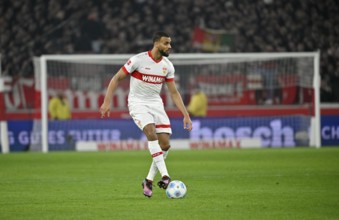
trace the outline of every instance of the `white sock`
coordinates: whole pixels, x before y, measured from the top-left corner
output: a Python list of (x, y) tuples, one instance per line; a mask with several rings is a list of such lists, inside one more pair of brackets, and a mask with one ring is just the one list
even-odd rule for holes
[[(158, 169), (154, 161), (153, 160), (148, 174), (146, 178), (148, 180), (149, 180), (153, 181), (155, 177), (158, 172)], [(163, 155), (164, 161), (167, 157), (169, 149), (168, 151), (162, 151), (163, 153)]]
[[(154, 163), (159, 171), (160, 171), (161, 176), (169, 176), (166, 165), (164, 160), (164, 156), (162, 151), (158, 142), (158, 140), (154, 140), (156, 141), (148, 141), (148, 147), (150, 152), (153, 159), (153, 163), (152, 164)], [(149, 180), (151, 180), (150, 178)]]

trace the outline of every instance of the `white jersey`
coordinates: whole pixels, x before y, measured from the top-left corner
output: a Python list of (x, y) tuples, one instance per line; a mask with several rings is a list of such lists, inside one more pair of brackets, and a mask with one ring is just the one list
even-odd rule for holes
[(171, 61), (166, 57), (162, 57), (162, 59), (157, 61), (151, 56), (151, 51), (147, 51), (138, 54), (130, 58), (125, 64), (122, 69), (126, 74), (131, 76), (130, 81), (130, 89), (128, 97), (128, 101), (129, 105), (134, 104), (146, 104), (150, 105), (155, 104), (163, 104), (162, 100), (160, 96), (162, 85), (165, 82), (173, 81), (175, 69)]

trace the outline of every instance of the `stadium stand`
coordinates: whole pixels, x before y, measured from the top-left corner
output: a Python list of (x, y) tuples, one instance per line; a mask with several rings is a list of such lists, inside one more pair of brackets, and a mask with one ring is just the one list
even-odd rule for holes
[(2, 74), (16, 77), (31, 77), (33, 73), (32, 57), (44, 54), (82, 54), (89, 53), (106, 54), (133, 53), (149, 49), (151, 44), (148, 40), (154, 31), (161, 30), (171, 33), (174, 41), (174, 53), (201, 52), (192, 46), (192, 35), (195, 27), (204, 27), (212, 29), (220, 29), (237, 33), (236, 41), (230, 52), (258, 52), (321, 51), (321, 96), (322, 102), (339, 102), (339, 96), (339, 25), (339, 2), (335, 0), (326, 0), (320, 1), (314, 0), (302, 1), (288, 0), (284, 1), (270, 0), (230, 0), (226, 1), (182, 0), (167, 1), (163, 0), (139, 0), (129, 1), (117, 0), (113, 1), (99, 0), (2, 0), (0, 4), (0, 26), (1, 34)]

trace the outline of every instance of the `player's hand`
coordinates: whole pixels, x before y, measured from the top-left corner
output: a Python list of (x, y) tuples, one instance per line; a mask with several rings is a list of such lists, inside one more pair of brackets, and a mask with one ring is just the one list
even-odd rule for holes
[(100, 108), (101, 118), (104, 118), (105, 116), (109, 117), (110, 115), (110, 105), (111, 104), (107, 103), (104, 102), (101, 106)]
[(185, 129), (189, 131), (191, 131), (193, 127), (192, 126), (192, 122), (190, 118), (188, 117), (184, 117), (183, 122), (184, 126), (184, 130)]

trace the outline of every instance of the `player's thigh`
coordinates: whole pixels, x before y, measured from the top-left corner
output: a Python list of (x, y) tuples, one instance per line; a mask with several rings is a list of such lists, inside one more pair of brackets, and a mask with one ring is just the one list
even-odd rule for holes
[(133, 120), (138, 127), (143, 131), (146, 125), (151, 124), (155, 124), (155, 121), (153, 115), (150, 113), (148, 108), (146, 107), (148, 106), (140, 105), (130, 105), (129, 108), (129, 112)]
[(152, 141), (157, 140), (156, 129), (155, 124), (155, 120), (153, 115), (148, 107), (144, 105), (130, 105), (129, 107), (129, 111), (132, 118), (136, 125), (143, 131), (146, 136), (148, 141)]

